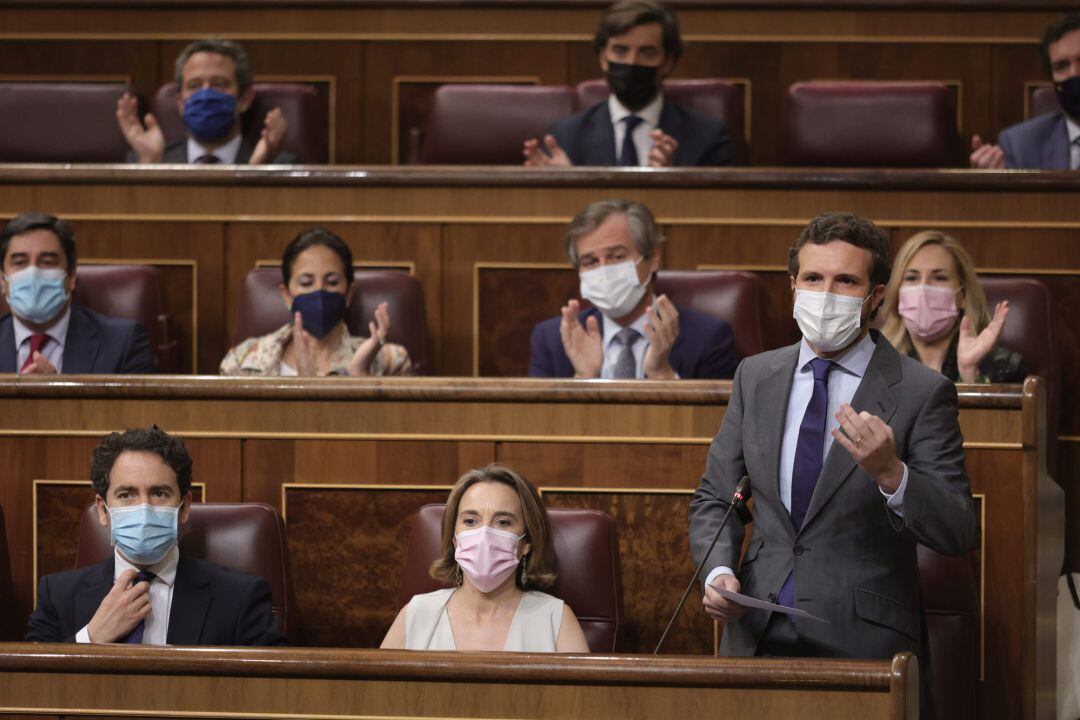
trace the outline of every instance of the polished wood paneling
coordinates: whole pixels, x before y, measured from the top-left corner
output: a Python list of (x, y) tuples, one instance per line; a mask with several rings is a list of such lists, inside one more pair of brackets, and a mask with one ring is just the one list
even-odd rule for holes
[(737, 716), (858, 719), (869, 717), (910, 720), (918, 716), (918, 664), (908, 652), (884, 661), (831, 660), (656, 658), (637, 656), (584, 656), (489, 653), (421, 653), (401, 651), (176, 648), (87, 646), (76, 651), (64, 646), (0, 645), (0, 710), (41, 710), (79, 714), (110, 712), (117, 715), (307, 718), (414, 717), (555, 718), (571, 717), (614, 718), (694, 717), (711, 714), (718, 706)]

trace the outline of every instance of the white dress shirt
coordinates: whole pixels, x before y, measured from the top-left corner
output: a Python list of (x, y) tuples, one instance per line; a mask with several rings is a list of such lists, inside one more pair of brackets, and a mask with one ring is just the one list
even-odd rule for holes
[(629, 110), (618, 101), (614, 94), (609, 95), (608, 106), (613, 125), (615, 141), (615, 157), (618, 162), (626, 132), (626, 125), (623, 121), (627, 116), (635, 115), (643, 120), (633, 131), (632, 138), (637, 154), (640, 166), (649, 166), (648, 156), (653, 146), (653, 141), (649, 134), (658, 127), (663, 105), (663, 93), (658, 93), (655, 99), (643, 108), (635, 112)]
[(213, 155), (218, 158), (221, 164), (235, 164), (242, 140), (242, 136), (238, 133), (233, 139), (221, 146), (211, 150), (204, 147), (195, 139), (189, 136), (187, 140), (188, 164), (195, 164), (197, 159), (205, 155)]
[[(167, 640), (168, 623), (170, 614), (179, 555), (178, 547), (174, 545), (162, 560), (147, 569), (156, 575), (149, 588), (151, 612), (145, 619), (144, 633), (141, 644), (165, 645)], [(114, 583), (124, 571), (131, 569), (137, 572), (139, 569), (126, 560), (119, 550), (114, 550), (115, 560)], [(87, 625), (76, 634), (76, 642), (81, 643), (91, 643)]]
[(1080, 169), (1080, 125), (1066, 114), (1066, 122), (1069, 141), (1069, 150), (1070, 154), (1069, 167), (1072, 170)]
[[(62, 373), (63, 353), (70, 320), (71, 309), (69, 305), (57, 322), (44, 332), (49, 338), (43, 345), (40, 351), (45, 358), (55, 368), (57, 373)], [(36, 331), (30, 329), (16, 316), (12, 314), (16, 355), (16, 370), (20, 370), (30, 355), (30, 338)]]
[[(814, 380), (810, 362), (816, 355), (804, 338), (800, 344), (800, 350), (786, 411), (779, 467), (779, 494), (785, 508), (790, 512), (791, 505), (792, 479), (796, 449), (802, 420), (813, 394)], [(869, 333), (831, 361), (836, 365), (828, 377), (828, 404), (827, 419), (822, 458), (826, 458), (834, 442), (832, 431), (841, 426), (835, 416), (841, 405), (850, 403), (862, 380), (874, 352), (875, 344)], [(891, 495), (880, 490), (889, 508), (898, 515), (903, 516), (903, 500), (908, 478), (908, 469), (905, 463), (903, 476), (897, 491)], [(706, 579), (709, 584), (720, 573), (734, 574), (731, 568), (722, 566), (711, 571)], [(841, 447), (840, 452), (848, 452)]]
[[(623, 350), (623, 344), (616, 339), (617, 334), (623, 330), (624, 326), (605, 316), (602, 323), (602, 339), (604, 351), (604, 358), (600, 377), (606, 379), (613, 379), (616, 365)], [(648, 345), (648, 341), (645, 332), (646, 313), (643, 314), (628, 327), (639, 333), (641, 337), (633, 344), (632, 349), (635, 361), (635, 378), (640, 379), (644, 377), (643, 362)]]

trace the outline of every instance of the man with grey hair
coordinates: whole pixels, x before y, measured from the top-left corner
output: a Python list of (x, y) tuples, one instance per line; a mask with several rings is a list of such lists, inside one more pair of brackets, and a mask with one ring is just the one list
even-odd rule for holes
[(178, 89), (177, 108), (188, 131), (187, 139), (166, 147), (166, 138), (153, 114), (147, 114), (140, 123), (136, 98), (127, 93), (118, 101), (116, 115), (120, 129), (132, 150), (128, 159), (142, 163), (254, 164), (294, 162), (293, 156), (278, 153), (287, 131), (287, 123), (280, 109), (276, 107), (267, 114), (259, 142), (253, 146), (242, 137), (240, 119), (254, 101), (253, 74), (247, 51), (239, 44), (228, 40), (208, 39), (193, 42), (182, 51), (175, 62), (175, 79)]
[(532, 333), (529, 376), (624, 379), (732, 378), (736, 365), (733, 331), (726, 322), (685, 307), (675, 306), (665, 295), (653, 296), (653, 277), (660, 266), (662, 237), (649, 209), (641, 203), (624, 200), (605, 200), (592, 203), (571, 221), (565, 236), (567, 258), (579, 273), (581, 296), (593, 306), (582, 312), (579, 301), (573, 298), (562, 308), (561, 315), (538, 323)]

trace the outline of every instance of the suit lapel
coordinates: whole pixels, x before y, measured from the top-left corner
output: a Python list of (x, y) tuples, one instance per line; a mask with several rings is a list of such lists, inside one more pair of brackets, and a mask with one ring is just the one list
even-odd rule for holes
[(757, 414), (759, 423), (754, 428), (761, 433), (760, 446), (765, 465), (767, 482), (755, 484), (754, 493), (760, 492), (770, 497), (780, 504), (779, 491), (779, 469), (781, 449), (788, 402), (798, 359), (800, 346), (796, 344), (779, 352), (768, 370), (758, 381), (755, 402), (761, 410)]
[(89, 622), (114, 584), (115, 556), (111, 555), (106, 560), (94, 566), (81, 582), (75, 598), (75, 619), (77, 630), (85, 627)]
[[(886, 424), (890, 421), (897, 407), (897, 401), (891, 387), (901, 380), (900, 357), (886, 339), (879, 336), (871, 360), (850, 404), (856, 412), (866, 411), (881, 418)], [(806, 528), (821, 509), (852, 473), (856, 466), (854, 459), (846, 449), (834, 440), (824, 461), (821, 474), (815, 487), (802, 527)]]
[(95, 366), (96, 358), (100, 350), (100, 343), (95, 325), (90, 319), (82, 308), (73, 305), (66, 339), (64, 348), (62, 372), (66, 374), (83, 374), (92, 373)]
[(617, 164), (615, 149), (615, 136), (610, 113), (606, 100), (598, 110), (587, 118), (587, 126), (584, 135), (585, 141), (582, 153), (586, 160), (583, 164), (588, 165), (613, 166)]
[(17, 354), (15, 344), (14, 328), (12, 316), (8, 314), (0, 323), (0, 372), (5, 373), (12, 373), (16, 372)]
[(206, 618), (211, 602), (211, 596), (207, 588), (210, 580), (200, 571), (199, 566), (181, 553), (178, 564), (166, 641), (171, 645), (188, 645), (199, 644)]

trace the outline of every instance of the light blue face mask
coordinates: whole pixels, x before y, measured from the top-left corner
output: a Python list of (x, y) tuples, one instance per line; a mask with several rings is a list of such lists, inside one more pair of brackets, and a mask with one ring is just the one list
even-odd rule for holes
[(53, 319), (67, 302), (68, 294), (65, 285), (66, 272), (57, 268), (44, 269), (32, 266), (16, 272), (6, 278), (9, 288), (8, 304), (17, 317), (35, 324), (43, 324)]
[(110, 515), (111, 537), (113, 546), (117, 547), (125, 558), (134, 564), (141, 565), (152, 565), (160, 561), (177, 542), (178, 536), (178, 516), (180, 507), (157, 506), (146, 504), (141, 504), (135, 506), (106, 508)]

